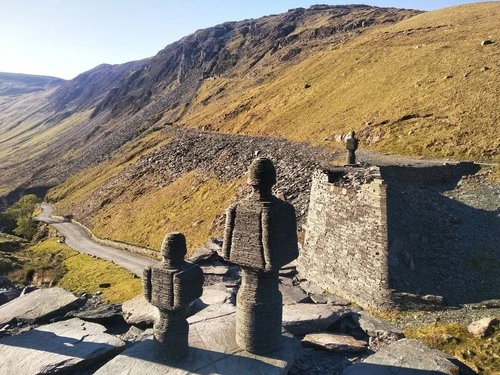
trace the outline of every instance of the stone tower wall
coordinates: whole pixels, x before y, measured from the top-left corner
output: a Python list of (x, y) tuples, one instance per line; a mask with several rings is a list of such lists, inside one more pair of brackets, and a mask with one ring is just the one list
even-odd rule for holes
[(354, 301), (365, 307), (383, 309), (390, 308), (390, 300), (388, 268), (389, 259), (388, 248), (388, 233), (386, 199), (386, 186), (377, 167), (365, 168), (346, 168), (329, 171), (316, 171), (313, 177), (304, 245), (298, 260), (298, 270), (301, 275), (319, 285), (326, 290)]

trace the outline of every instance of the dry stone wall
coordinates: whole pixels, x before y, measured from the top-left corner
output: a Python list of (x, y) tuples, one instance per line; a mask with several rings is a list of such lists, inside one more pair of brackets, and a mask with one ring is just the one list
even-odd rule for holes
[(326, 290), (357, 302), (367, 307), (386, 308), (390, 307), (390, 297), (388, 275), (388, 232), (386, 210), (386, 186), (377, 167), (362, 168), (358, 167), (346, 167), (328, 171), (318, 171), (313, 176), (305, 240), (298, 262), (298, 270), (304, 277), (317, 283)]
[(457, 305), (499, 298), (500, 282), (496, 276), (500, 260), (498, 214), (498, 197), (488, 206), (474, 205), (454, 197), (465, 179), (479, 170), (479, 166), (472, 163), (463, 162), (455, 164), (370, 166), (346, 166), (327, 171), (316, 171), (313, 176), (304, 244), (298, 262), (298, 271), (305, 277), (331, 292), (370, 308), (383, 309), (395, 307), (432, 309), (443, 304)]

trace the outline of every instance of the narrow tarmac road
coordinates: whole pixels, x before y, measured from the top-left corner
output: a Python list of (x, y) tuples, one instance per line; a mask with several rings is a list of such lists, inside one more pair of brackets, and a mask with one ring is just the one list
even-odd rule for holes
[(146, 267), (157, 263), (157, 261), (142, 255), (121, 250), (99, 244), (93, 241), (83, 229), (72, 223), (59, 220), (52, 218), (53, 207), (47, 204), (42, 204), (41, 207), (43, 211), (36, 219), (45, 223), (53, 225), (65, 238), (66, 245), (79, 252), (96, 256), (102, 259), (110, 261), (130, 271), (141, 278), (143, 270)]

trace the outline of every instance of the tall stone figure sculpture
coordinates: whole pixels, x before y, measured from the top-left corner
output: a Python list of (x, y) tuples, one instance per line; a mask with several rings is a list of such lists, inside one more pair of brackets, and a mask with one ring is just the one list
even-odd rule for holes
[(157, 358), (172, 362), (180, 359), (186, 355), (188, 350), (188, 340), (189, 326), (185, 316), (185, 309), (192, 301), (201, 296), (204, 278), (200, 266), (183, 261), (186, 254), (186, 242), (183, 234), (174, 232), (167, 235), (164, 240), (161, 249), (163, 259), (158, 266), (146, 267), (143, 276), (144, 295), (148, 301), (159, 309), (161, 319), (154, 323), (154, 351)]
[(346, 140), (346, 149), (348, 150), (347, 163), (347, 164), (352, 165), (356, 164), (356, 160), (355, 151), (358, 149), (359, 141), (355, 136), (355, 132), (351, 131), (349, 136)]
[(276, 170), (270, 159), (260, 157), (253, 161), (248, 172), (248, 184), (252, 186), (254, 192), (249, 198), (229, 207), (227, 211), (223, 255), (225, 259), (242, 267), (242, 283), (237, 296), (236, 329), (236, 342), (243, 349), (256, 354), (264, 354), (272, 352), (279, 348), (282, 334), (282, 297), (278, 288), (280, 268), (298, 257), (298, 251), (295, 210), (292, 205), (275, 197), (272, 193), (272, 187), (276, 182)]

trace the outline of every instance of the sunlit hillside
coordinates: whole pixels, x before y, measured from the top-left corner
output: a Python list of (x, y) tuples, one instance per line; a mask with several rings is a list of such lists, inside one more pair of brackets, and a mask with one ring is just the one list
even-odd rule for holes
[[(451, 8), (419, 15), (392, 25), (378, 25), (344, 42), (310, 47), (314, 52), (293, 64), (256, 64), (254, 75), (242, 69), (230, 76), (215, 76), (203, 80), (192, 101), (176, 124), (214, 133), (214, 137), (196, 133), (188, 140), (172, 125), (160, 126), (167, 120), (158, 118), (155, 132), (142, 139), (136, 139), (106, 161), (80, 173), (52, 191), (50, 197), (62, 214), (74, 214), (99, 235), (157, 249), (166, 230), (181, 230), (187, 234), (191, 247), (196, 247), (212, 236), (221, 236), (221, 224), (218, 220), (228, 204), (240, 196), (244, 188), (243, 170), (256, 150), (287, 161), (293, 170), (300, 170), (297, 159), (309, 163), (319, 157), (302, 155), (286, 159), (289, 146), (279, 144), (266, 150), (261, 140), (249, 138), (244, 145), (215, 136), (216, 132), (278, 137), (334, 149), (344, 146), (334, 140), (353, 127), (363, 141), (361, 147), (416, 156), (497, 161), (500, 154), (496, 131), (498, 122), (499, 64), (500, 59), (496, 25), (500, 17), (500, 3), (486, 3)], [(223, 178), (210, 167), (200, 167), (200, 159), (209, 165), (223, 166), (233, 173)], [(291, 199), (302, 208), (307, 187)], [(496, 42), (483, 46), (482, 42), (488, 39)], [(307, 173), (300, 172), (307, 185)], [(236, 161), (237, 154), (245, 155)]]
[[(422, 14), (390, 26), (380, 26), (339, 46), (324, 47), (324, 51), (314, 54), (296, 66), (271, 66), (259, 77), (244, 76), (236, 78), (207, 80), (197, 93), (196, 102), (181, 121), (184, 125), (214, 131), (275, 135), (314, 144), (333, 145), (335, 136), (354, 128), (366, 143), (363, 147), (417, 156), (435, 156), (459, 159), (488, 160), (500, 160), (500, 143), (497, 132), (499, 122), (500, 86), (500, 2), (465, 5)], [(497, 41), (492, 44), (482, 45), (483, 40)]]

